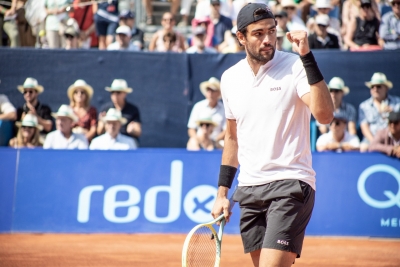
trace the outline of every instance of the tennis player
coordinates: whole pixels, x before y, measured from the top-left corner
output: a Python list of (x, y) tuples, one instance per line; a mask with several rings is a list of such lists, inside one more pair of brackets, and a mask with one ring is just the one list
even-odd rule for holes
[(238, 177), (239, 185), (233, 199), (240, 204), (240, 229), (245, 253), (250, 253), (254, 266), (291, 266), (296, 257), (300, 257), (306, 227), (310, 219), (314, 204), (315, 190), (315, 173), (312, 167), (309, 130), (311, 112), (321, 124), (329, 124), (333, 118), (334, 107), (326, 84), (309, 47), (306, 31), (292, 31), (287, 33), (287, 37), (299, 55), (276, 50), (276, 21), (272, 12), (265, 4), (251, 3), (242, 8), (238, 15), (237, 22), (238, 31), (236, 35), (241, 45), (245, 46), (246, 58), (224, 72), (221, 81), (221, 88), (227, 122), (227, 127), (219, 179), (217, 196), (212, 212), (214, 219), (223, 212), (228, 222), (231, 215), (229, 211), (228, 191), (231, 186), (239, 164), (241, 169)]

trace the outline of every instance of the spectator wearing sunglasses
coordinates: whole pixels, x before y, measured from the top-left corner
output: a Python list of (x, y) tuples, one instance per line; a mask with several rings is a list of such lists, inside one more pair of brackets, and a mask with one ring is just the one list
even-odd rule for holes
[(190, 138), (187, 144), (187, 150), (195, 151), (202, 150), (211, 151), (215, 149), (221, 148), (215, 140), (211, 139), (211, 135), (214, 129), (217, 125), (212, 119), (211, 117), (205, 117), (207, 118), (202, 118), (196, 121), (196, 123), (201, 130), (201, 133)]
[(340, 49), (338, 37), (334, 34), (328, 33), (327, 29), (329, 25), (329, 16), (325, 14), (320, 14), (316, 16), (315, 21), (314, 33), (308, 36), (309, 45), (311, 49)]
[(137, 144), (142, 131), (141, 128), (141, 122), (139, 110), (137, 107), (126, 100), (128, 94), (132, 93), (133, 89), (129, 87), (126, 81), (122, 79), (115, 79), (110, 87), (105, 88), (106, 91), (110, 92), (111, 102), (106, 104), (100, 109), (100, 113), (98, 122), (97, 133), (99, 135), (103, 134), (105, 131), (104, 116), (105, 118), (107, 112), (110, 108), (114, 108), (122, 113), (122, 117), (126, 119), (126, 124), (122, 125), (120, 129), (120, 133), (128, 136), (134, 138)]
[[(348, 94), (349, 94), (350, 90), (345, 84), (343, 80), (339, 77), (333, 77), (329, 82), (328, 86), (334, 106), (336, 114), (340, 114), (346, 119), (347, 123), (347, 129), (350, 134), (355, 135), (357, 134), (356, 124), (357, 122), (357, 116), (355, 107), (352, 105), (343, 101), (343, 97)], [(318, 128), (321, 134), (327, 133), (329, 125), (319, 124), (317, 121)]]
[(119, 16), (119, 24), (120, 26), (124, 25), (128, 26), (131, 30), (131, 40), (130, 40), (133, 44), (137, 46), (142, 50), (144, 49), (144, 32), (136, 26), (135, 19), (135, 13), (128, 10), (124, 11), (122, 11)]
[(369, 152), (379, 152), (384, 153), (389, 156), (400, 158), (400, 112), (390, 112), (388, 116), (388, 127), (377, 132), (369, 148)]
[(17, 121), (21, 121), (27, 114), (31, 114), (36, 116), (39, 124), (43, 127), (42, 134), (47, 134), (52, 130), (53, 126), (53, 122), (51, 114), (51, 110), (49, 106), (45, 104), (40, 103), (38, 99), (39, 95), (44, 92), (44, 87), (38, 83), (38, 81), (34, 78), (29, 77), (25, 80), (24, 84), (17, 87), (19, 91), (24, 95), (25, 104), (17, 109)]
[(126, 25), (121, 25), (123, 26), (119, 26), (116, 30), (116, 41), (110, 44), (107, 48), (107, 50), (114, 50), (135, 51), (139, 51), (140, 47), (134, 44), (130, 41), (131, 39), (131, 29)]
[(293, 1), (295, 0), (282, 0), (281, 2), (281, 6), (286, 13), (287, 13), (288, 17), (287, 27), (289, 31), (300, 30), (308, 31), (308, 30), (301, 18), (296, 15), (298, 5)]
[(388, 91), (393, 88), (392, 82), (387, 79), (384, 73), (377, 72), (373, 74), (371, 81), (366, 82), (365, 85), (370, 89), (371, 97), (360, 104), (359, 109), (359, 124), (364, 138), (362, 141), (360, 150), (363, 152), (367, 151), (369, 144), (373, 141), (374, 137), (378, 131), (387, 127), (388, 125), (387, 120), (389, 112), (398, 112), (400, 109), (400, 97), (395, 96), (388, 94)]
[(42, 126), (38, 124), (37, 116), (31, 114), (27, 114), (21, 122), (16, 122), (16, 126), (18, 127), (18, 131), (17, 136), (11, 139), (9, 143), (10, 147), (17, 148), (30, 148), (41, 147), (42, 145), (39, 140), (40, 132), (42, 130)]
[(75, 28), (71, 26), (70, 26), (66, 28), (64, 32), (65, 44), (65, 48), (66, 50), (77, 49), (79, 48), (78, 40), (79, 36), (79, 32), (77, 32)]
[(379, 30), (380, 22), (372, 8), (371, 0), (360, 0), (361, 4), (359, 10), (359, 16), (350, 21), (348, 29), (346, 35), (344, 39), (346, 44), (350, 50), (369, 49), (375, 49), (383, 45), (383, 41), (379, 38)]
[(317, 140), (316, 145), (317, 151), (321, 152), (326, 151), (333, 151), (338, 152), (359, 150), (360, 146), (360, 141), (357, 135), (350, 134), (346, 129), (348, 121), (346, 117), (339, 113), (335, 113), (334, 118), (330, 125), (330, 131), (327, 133), (321, 135)]
[(379, 33), (381, 37), (384, 41), (384, 49), (400, 49), (400, 0), (390, 0), (391, 8), (392, 6), (392, 11), (387, 13), (382, 17), (382, 21), (380, 26)]
[(207, 47), (205, 43), (206, 35), (206, 30), (203, 26), (198, 26), (194, 29), (193, 34), (193, 45), (186, 50), (186, 53), (195, 54), (213, 54), (218, 53), (216, 49), (212, 47)]

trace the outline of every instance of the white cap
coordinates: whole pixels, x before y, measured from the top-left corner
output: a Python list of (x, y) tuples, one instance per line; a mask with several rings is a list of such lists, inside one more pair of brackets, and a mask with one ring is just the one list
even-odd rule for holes
[(316, 0), (315, 7), (318, 8), (328, 8), (332, 9), (331, 2), (330, 0)]
[(321, 15), (317, 15), (315, 21), (317, 25), (323, 25), (328, 26), (329, 24), (329, 20), (330, 20), (328, 15), (324, 14), (319, 14)]
[(131, 31), (130, 27), (126, 25), (121, 25), (123, 26), (119, 26), (116, 30), (116, 33), (119, 34), (123, 34), (129, 36), (131, 36)]

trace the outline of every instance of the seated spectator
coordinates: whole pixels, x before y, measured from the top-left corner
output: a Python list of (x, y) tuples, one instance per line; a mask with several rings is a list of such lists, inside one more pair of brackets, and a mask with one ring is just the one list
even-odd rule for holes
[(371, 98), (368, 99), (362, 102), (359, 107), (359, 124), (364, 138), (362, 141), (360, 151), (364, 152), (368, 149), (368, 145), (373, 141), (375, 135), (378, 131), (387, 127), (387, 118), (390, 111), (398, 112), (400, 108), (400, 97), (394, 96), (387, 93), (393, 86), (392, 82), (387, 79), (385, 74), (377, 72), (373, 74), (371, 81), (365, 83), (368, 88), (370, 88)]
[[(349, 94), (350, 90), (347, 86), (345, 86), (344, 82), (341, 78), (337, 77), (333, 77), (330, 81), (328, 85), (330, 92), (331, 97), (334, 105), (336, 114), (341, 114), (341, 116), (345, 117), (347, 122), (347, 129), (350, 134), (355, 135), (357, 134), (356, 124), (357, 122), (356, 110), (354, 106), (350, 104), (343, 101), (343, 97), (348, 94)], [(328, 125), (322, 125), (317, 122), (318, 128), (319, 126), (319, 131), (323, 134), (328, 131)]]
[(93, 88), (82, 79), (75, 81), (75, 83), (68, 88), (67, 94), (69, 98), (71, 106), (75, 114), (78, 118), (78, 122), (73, 124), (73, 132), (75, 133), (84, 134), (86, 138), (89, 142), (94, 138), (96, 134), (97, 120), (97, 109), (89, 104), (93, 95)]
[(203, 118), (197, 121), (196, 122), (197, 126), (201, 129), (200, 133), (194, 136), (189, 138), (187, 145), (187, 150), (195, 151), (202, 150), (211, 151), (215, 149), (221, 148), (218, 143), (214, 140), (211, 139), (211, 133), (212, 135), (214, 129), (217, 125), (210, 117), (208, 118)]
[(9, 100), (7, 96), (3, 94), (0, 94), (0, 120), (4, 120), (15, 121), (17, 118), (17, 113), (15, 108)]
[(119, 0), (110, 0), (102, 2), (93, 2), (93, 13), (95, 13), (94, 19), (95, 23), (96, 33), (99, 39), (99, 50), (105, 50), (111, 44), (114, 38), (114, 35), (118, 26), (119, 18), (119, 12), (118, 8)]
[(77, 32), (74, 28), (74, 27), (69, 26), (71, 27), (67, 27), (64, 32), (65, 44), (65, 48), (66, 50), (77, 49), (79, 48), (79, 32)]
[[(229, 53), (234, 53), (243, 52), (244, 50), (244, 46), (241, 46), (236, 36), (237, 28), (237, 26), (234, 26), (231, 31), (227, 31), (225, 35), (224, 43), (226, 43), (226, 46), (221, 49), (223, 50), (219, 51), (224, 54)], [(222, 45), (221, 43), (220, 48)]]
[(400, 0), (388, 0), (391, 4), (392, 11), (387, 13), (382, 17), (382, 21), (380, 25), (379, 33), (381, 37), (384, 41), (384, 49), (400, 49)]
[(230, 31), (233, 27), (233, 24), (231, 19), (222, 15), (220, 11), (221, 5), (221, 4), (220, 0), (210, 0), (210, 19), (212, 23), (213, 25), (214, 23), (214, 32), (213, 36), (215, 39), (215, 46), (219, 46), (224, 40), (225, 34), (226, 31)]
[(95, 25), (93, 13), (93, 5), (78, 5), (81, 3), (86, 3), (92, 0), (74, 0), (73, 8), (73, 12), (70, 12), (70, 17), (76, 20), (79, 27), (79, 40), (80, 44), (79, 47), (85, 49), (93, 48), (94, 47), (98, 47), (98, 38), (95, 32)]
[(73, 109), (67, 105), (61, 105), (57, 113), (52, 114), (56, 119), (56, 130), (52, 132), (47, 135), (43, 147), (45, 149), (88, 149), (88, 144), (87, 140), (84, 135), (75, 133), (72, 131), (74, 123), (78, 123), (78, 117), (74, 113)]
[(16, 137), (12, 138), (9, 142), (10, 147), (17, 148), (28, 148), (41, 147), (42, 145), (40, 142), (40, 131), (42, 130), (42, 126), (38, 124), (38, 121), (35, 115), (27, 114), (21, 122), (16, 122), (16, 124), (19, 129)]
[(161, 23), (162, 25), (162, 29), (161, 29), (154, 34), (150, 42), (149, 47), (149, 51), (153, 51), (164, 52), (168, 50), (165, 46), (163, 37), (168, 33), (175, 33), (177, 37), (177, 41), (174, 46), (172, 50), (172, 51), (177, 52), (181, 52), (186, 50), (185, 43), (185, 38), (179, 33), (175, 31), (174, 32), (175, 21), (174, 17), (171, 13), (167, 12), (163, 14)]
[(287, 26), (288, 18), (288, 16), (286, 12), (282, 10), (280, 11), (275, 13), (275, 17), (277, 22), (277, 27), (278, 27), (283, 30), (284, 34), (282, 46), (283, 51), (292, 51), (292, 46), (291, 42), (287, 39), (286, 34), (289, 30)]
[(45, 23), (46, 38), (48, 43), (49, 48), (61, 48), (65, 46), (65, 40), (62, 31), (62, 26), (63, 28), (62, 22), (68, 20), (68, 13), (65, 11), (69, 4), (69, 0), (46, 0), (42, 2), (44, 2), (46, 10), (47, 15)]
[(126, 11), (122, 11), (119, 16), (119, 25), (121, 26), (125, 25), (129, 27), (131, 30), (131, 40), (130, 40), (132, 44), (138, 47), (142, 50), (144, 49), (144, 32), (140, 29), (136, 27), (135, 22), (135, 13), (132, 12), (128, 10)]
[(97, 130), (98, 135), (104, 134), (105, 130), (105, 126), (103, 121), (103, 117), (105, 116), (107, 111), (111, 108), (114, 108), (122, 112), (122, 117), (126, 119), (127, 123), (121, 126), (120, 133), (134, 138), (137, 144), (139, 138), (141, 134), (141, 123), (139, 109), (134, 105), (126, 101), (127, 94), (131, 93), (133, 88), (129, 88), (126, 81), (122, 79), (115, 79), (110, 87), (106, 87), (105, 89), (110, 92), (111, 102), (107, 103), (103, 105), (100, 111), (100, 117)]
[(136, 143), (132, 138), (125, 135), (120, 134), (121, 125), (126, 124), (127, 120), (123, 118), (120, 111), (113, 108), (110, 108), (107, 112), (103, 120), (105, 124), (105, 128), (106, 132), (102, 135), (94, 138), (90, 146), (90, 150), (121, 150), (136, 149), (137, 147)]
[[(201, 18), (194, 18), (192, 21), (192, 29), (193, 33), (196, 29), (196, 28), (200, 26), (206, 29), (205, 45), (208, 47), (214, 47), (216, 44), (216, 40), (214, 36), (214, 26), (209, 17), (203, 17)], [(188, 44), (193, 45), (192, 40), (190, 40)]]
[(286, 13), (287, 13), (288, 17), (287, 27), (289, 31), (297, 30), (301, 30), (308, 31), (308, 30), (301, 18), (296, 15), (298, 5), (293, 1), (295, 0), (282, 0), (281, 2), (281, 6)]
[(330, 131), (327, 133), (321, 135), (317, 140), (316, 145), (317, 151), (321, 152), (324, 151), (334, 151), (339, 152), (346, 151), (359, 150), (360, 146), (360, 142), (358, 137), (347, 132), (346, 128), (347, 124), (347, 118), (339, 114), (334, 114), (334, 118), (330, 125)]
[[(153, 23), (153, 11), (152, 0), (145, 0), (143, 1), (146, 11), (146, 24), (148, 25), (152, 25)], [(169, 12), (174, 18), (176, 14), (180, 4), (180, 0), (171, 0), (170, 3), (170, 12)]]
[(200, 91), (207, 98), (203, 100), (196, 103), (193, 108), (190, 115), (187, 127), (188, 127), (188, 132), (189, 138), (195, 137), (202, 134), (202, 129), (196, 122), (205, 117), (210, 117), (215, 124), (213, 131), (210, 136), (212, 140), (218, 142), (224, 139), (225, 133), (226, 121), (224, 108), (223, 104), (220, 100), (221, 97), (220, 84), (219, 80), (213, 77), (212, 77), (207, 81), (205, 81), (200, 84)]
[(369, 147), (369, 152), (379, 152), (384, 153), (389, 156), (400, 158), (400, 112), (390, 112), (388, 118), (388, 127), (384, 129), (379, 130), (374, 137), (374, 138)]
[(308, 36), (308, 40), (310, 48), (311, 49), (338, 49), (340, 48), (338, 38), (336, 35), (327, 32), (327, 29), (329, 25), (329, 19), (328, 15), (322, 14), (316, 16), (315, 22), (314, 33)]
[(38, 100), (38, 95), (44, 92), (43, 86), (39, 85), (37, 80), (29, 77), (25, 80), (24, 84), (17, 87), (18, 89), (23, 95), (26, 102), (23, 106), (17, 109), (17, 120), (21, 121), (26, 114), (31, 114), (36, 116), (40, 125), (44, 127), (42, 133), (43, 134), (49, 133), (52, 129), (53, 125), (51, 114), (51, 110), (49, 106), (41, 103)]
[(276, 33), (277, 38), (276, 47), (277, 50), (284, 51), (283, 45), (284, 39), (286, 35), (283, 29), (278, 26), (276, 27), (277, 35)]
[[(337, 18), (331, 17), (330, 18), (329, 14), (333, 8), (332, 3), (331, 5), (331, 0), (317, 0), (314, 6), (312, 7), (317, 10), (317, 15), (321, 15), (324, 14), (329, 16), (329, 23), (328, 32), (337, 36), (340, 36), (340, 22)], [(316, 15), (315, 17), (308, 18), (307, 24), (307, 28), (308, 28), (310, 32), (314, 32), (314, 29), (316, 25), (315, 20)]]
[(379, 47), (380, 40), (379, 35), (379, 27), (380, 23), (374, 12), (372, 8), (371, 0), (360, 0), (361, 4), (359, 10), (359, 16), (354, 19), (350, 21), (347, 33), (344, 39), (346, 43), (350, 50), (369, 49), (375, 49), (375, 47)]
[(213, 54), (218, 53), (216, 49), (211, 47), (207, 47), (205, 44), (206, 33), (206, 29), (201, 26), (199, 26), (194, 30), (193, 35), (193, 45), (186, 50), (186, 53), (193, 54)]
[(163, 37), (164, 46), (166, 49), (166, 51), (164, 52), (181, 52), (180, 50), (176, 51), (174, 51), (175, 49), (176, 44), (177, 40), (177, 36), (175, 32), (167, 32)]
[(135, 51), (139, 51), (140, 49), (139, 47), (134, 44), (130, 41), (131, 37), (131, 30), (128, 26), (124, 25), (123, 26), (119, 26), (116, 31), (116, 40), (115, 42), (110, 44), (107, 48), (107, 50), (118, 50)]

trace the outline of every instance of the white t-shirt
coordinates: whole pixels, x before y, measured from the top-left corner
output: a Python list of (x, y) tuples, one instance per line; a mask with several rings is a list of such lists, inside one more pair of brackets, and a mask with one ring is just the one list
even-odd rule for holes
[(221, 90), (225, 108), (226, 118), (236, 120), (237, 126), (238, 148), (238, 158), (240, 165), (239, 186), (247, 186), (265, 184), (273, 181), (287, 179), (298, 179), (307, 183), (315, 189), (315, 173), (312, 167), (312, 160), (310, 148), (310, 121), (311, 113), (309, 109), (300, 98), (311, 90), (302, 63), (298, 55), (280, 51), (276, 51), (273, 59), (260, 68), (256, 77), (245, 58), (224, 73), (221, 80)]
[(72, 134), (69, 139), (66, 139), (64, 135), (58, 130), (57, 130), (47, 134), (43, 147), (45, 149), (88, 149), (88, 142), (85, 136), (81, 134), (72, 133)]
[[(207, 54), (213, 54), (217, 53), (217, 50), (215, 48), (211, 47), (204, 47), (204, 51), (203, 51), (200, 53)], [(193, 46), (189, 47), (186, 51), (186, 53), (191, 54), (197, 54), (195, 53), (199, 54), (198, 49), (198, 47), (196, 46)]]
[[(361, 147), (360, 146), (360, 141), (358, 137), (359, 136), (353, 135), (351, 134), (346, 131), (344, 135), (343, 141), (342, 139), (340, 143), (341, 144), (348, 144), (355, 148)], [(337, 142), (333, 137), (333, 135), (331, 131), (330, 132), (323, 134), (322, 135), (318, 137), (316, 144), (317, 148), (319, 146), (325, 146), (330, 143)]]
[(187, 127), (198, 130), (200, 129), (196, 123), (196, 121), (204, 118), (211, 117), (212, 121), (218, 124), (214, 129), (211, 135), (211, 140), (216, 140), (217, 136), (226, 128), (226, 122), (224, 106), (219, 100), (217, 106), (213, 108), (209, 106), (209, 101), (206, 99), (196, 103), (193, 107), (188, 122)]
[(0, 114), (7, 114), (9, 113), (16, 112), (16, 110), (15, 108), (9, 100), (7, 96), (2, 94), (0, 94)]
[(127, 136), (120, 134), (119, 133), (115, 139), (114, 139), (107, 133), (104, 134), (93, 139), (90, 145), (90, 149), (93, 150), (123, 150), (136, 149), (137, 147), (133, 139)]
[(117, 42), (115, 42), (108, 45), (107, 50), (111, 50), (128, 51), (140, 51), (140, 48), (137, 46), (131, 43), (128, 44), (130, 45), (126, 48), (121, 48), (119, 43)]

